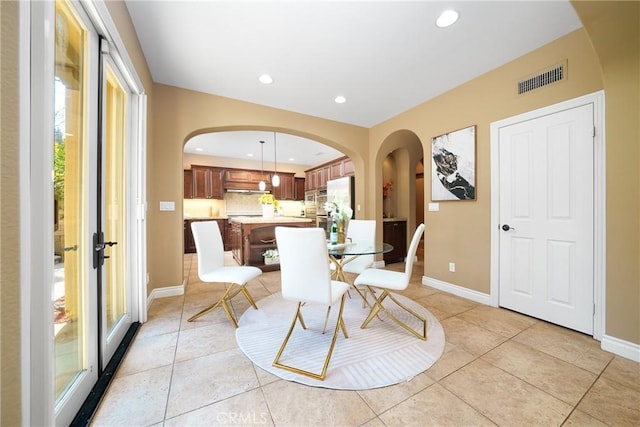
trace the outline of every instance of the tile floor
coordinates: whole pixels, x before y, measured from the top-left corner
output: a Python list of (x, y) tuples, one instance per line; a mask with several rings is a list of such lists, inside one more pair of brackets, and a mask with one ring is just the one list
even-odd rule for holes
[[(433, 367), (408, 382), (380, 389), (361, 391), (338, 391), (310, 387), (282, 380), (254, 366), (236, 346), (234, 329), (220, 308), (190, 324), (185, 319), (208, 304), (218, 293), (198, 280), (195, 255), (186, 255), (184, 259), (188, 283), (185, 295), (154, 300), (149, 309), (149, 320), (140, 329), (92, 421), (92, 426), (198, 426), (221, 425), (328, 426), (465, 426), (488, 425), (513, 426), (546, 425), (589, 426), (640, 426), (640, 364), (601, 350), (599, 343), (588, 336), (506, 310), (485, 306), (421, 285), (422, 263), (416, 263), (411, 284), (404, 294), (427, 307), (443, 324), (447, 342), (444, 355)], [(247, 285), (257, 301), (279, 290), (279, 272), (269, 272)], [(243, 298), (237, 298), (233, 308), (240, 315), (249, 307)], [(393, 264), (387, 268), (402, 269), (404, 264)]]

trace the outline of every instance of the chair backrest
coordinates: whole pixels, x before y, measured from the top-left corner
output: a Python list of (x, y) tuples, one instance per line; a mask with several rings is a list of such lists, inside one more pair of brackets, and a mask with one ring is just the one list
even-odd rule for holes
[(213, 271), (224, 266), (224, 248), (221, 233), (217, 221), (197, 221), (191, 222), (191, 228), (195, 243), (198, 260), (198, 274), (201, 278), (205, 274)]
[(275, 228), (275, 233), (280, 262), (282, 294), (283, 298), (298, 301), (323, 303), (327, 305), (331, 304), (331, 281), (328, 252), (325, 232), (322, 228), (300, 227), (283, 227), (279, 226)]
[[(369, 243), (374, 247), (375, 241), (376, 220), (350, 220), (348, 224), (347, 233), (347, 238), (350, 238), (354, 242), (362, 242)], [(374, 261), (374, 254), (368, 255), (361, 255), (345, 264), (344, 270), (350, 272), (360, 272), (372, 265)]]
[(416, 254), (422, 235), (424, 231), (425, 227), (422, 222), (416, 229), (411, 242), (409, 248), (405, 262), (405, 275), (407, 276), (407, 280), (410, 280), (410, 278)]

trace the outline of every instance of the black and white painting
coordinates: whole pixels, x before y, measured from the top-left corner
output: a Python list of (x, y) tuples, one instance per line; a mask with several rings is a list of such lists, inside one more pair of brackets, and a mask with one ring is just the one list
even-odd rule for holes
[(475, 148), (476, 142), (475, 137), (476, 125), (432, 138), (432, 201), (460, 200), (475, 200)]

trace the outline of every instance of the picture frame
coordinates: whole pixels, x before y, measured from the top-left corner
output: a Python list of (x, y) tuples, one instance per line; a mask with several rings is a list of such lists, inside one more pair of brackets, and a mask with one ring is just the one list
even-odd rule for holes
[(432, 201), (449, 201), (476, 200), (476, 124), (468, 127), (437, 136), (432, 139), (432, 151), (431, 162), (432, 168), (431, 197)]

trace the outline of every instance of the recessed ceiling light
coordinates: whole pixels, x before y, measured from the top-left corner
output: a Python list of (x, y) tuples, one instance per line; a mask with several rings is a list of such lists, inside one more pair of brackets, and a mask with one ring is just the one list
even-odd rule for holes
[(447, 27), (451, 25), (457, 21), (459, 16), (458, 12), (454, 10), (446, 10), (437, 18), (436, 23), (437, 27), (443, 28)]
[(199, 148), (195, 148), (195, 151), (200, 152), (204, 151), (203, 148), (197, 147)]
[(255, 155), (252, 153), (248, 153), (247, 155), (248, 157), (252, 157)]
[(259, 81), (262, 83), (266, 85), (273, 83), (273, 79), (270, 75), (266, 74), (263, 74), (259, 76)]
[(341, 96), (337, 96), (334, 101), (339, 104), (342, 104), (346, 102), (346, 98), (344, 96), (340, 95)]
[(288, 160), (292, 162), (295, 161), (295, 158), (289, 158)]

